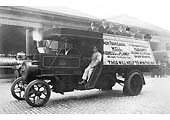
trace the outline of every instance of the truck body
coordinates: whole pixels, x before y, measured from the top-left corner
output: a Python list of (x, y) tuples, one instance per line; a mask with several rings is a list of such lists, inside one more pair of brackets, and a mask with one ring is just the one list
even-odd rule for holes
[[(143, 75), (143, 72), (148, 72), (152, 70), (156, 65), (155, 59), (152, 52), (149, 41), (145, 41), (141, 39), (136, 39), (129, 37), (107, 34), (97, 32), (80, 30), (67, 28), (55, 28), (47, 31), (43, 32), (43, 36), (42, 40), (37, 40), (35, 39), (27, 42), (31, 51), (35, 51), (30, 53), (28, 59), (23, 62), (21, 69), (21, 77), (17, 78), (14, 82), (11, 88), (12, 95), (17, 99), (24, 99), (29, 105), (37, 107), (38, 106), (43, 106), (49, 99), (51, 91), (58, 93), (64, 94), (66, 92), (77, 90), (87, 90), (92, 89), (111, 90), (113, 86), (117, 83), (123, 85), (123, 93), (126, 95), (137, 95), (140, 93), (145, 82)], [(92, 53), (92, 46), (98, 46), (98, 50), (102, 55), (102, 60), (94, 69), (87, 84), (83, 85), (79, 85), (83, 73), (85, 69), (89, 64), (90, 61), (84, 61), (84, 57), (91, 57)], [(17, 96), (13, 88), (22, 81), (24, 92), (24, 96)], [(46, 94), (41, 103), (36, 103), (34, 99), (38, 97), (40, 99), (42, 94)], [(125, 80), (119, 80), (116, 76), (118, 73)], [(45, 91), (47, 93), (40, 91), (41, 86)], [(38, 90), (35, 90), (34, 86), (37, 86)]]

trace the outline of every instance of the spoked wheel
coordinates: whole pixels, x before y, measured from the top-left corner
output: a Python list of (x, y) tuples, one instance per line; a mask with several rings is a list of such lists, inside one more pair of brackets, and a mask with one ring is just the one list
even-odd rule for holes
[(51, 92), (49, 85), (44, 81), (40, 80), (35, 80), (31, 82), (30, 82), (27, 87), (25, 93), (25, 99), (27, 103), (31, 106), (36, 107), (40, 107), (44, 105), (48, 102), (49, 98), (50, 98)]
[(144, 83), (144, 79), (142, 74), (140, 72), (136, 71), (132, 72), (128, 75), (128, 77), (125, 81), (124, 85), (123, 92), (125, 95), (135, 96), (139, 94), (141, 91)]
[(15, 79), (11, 87), (11, 93), (15, 99), (20, 100), (24, 100), (25, 98), (25, 89), (27, 85), (24, 81), (24, 79), (20, 77), (21, 78), (17, 78), (16, 81)]

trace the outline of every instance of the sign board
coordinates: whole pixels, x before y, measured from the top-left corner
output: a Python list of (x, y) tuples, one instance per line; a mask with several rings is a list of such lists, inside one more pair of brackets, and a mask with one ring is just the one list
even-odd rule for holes
[(103, 36), (104, 40), (103, 51), (104, 51), (103, 58), (103, 64), (106, 65), (154, 65), (156, 64), (150, 45), (151, 44), (147, 41), (142, 40), (138, 39), (130, 38), (121, 36), (117, 36), (105, 35)]

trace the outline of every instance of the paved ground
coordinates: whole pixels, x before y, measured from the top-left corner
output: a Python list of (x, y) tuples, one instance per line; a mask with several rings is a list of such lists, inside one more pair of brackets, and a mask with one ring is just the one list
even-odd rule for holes
[(104, 92), (96, 90), (82, 91), (78, 91), (67, 93), (64, 96), (59, 94), (53, 93), (49, 101), (46, 105), (46, 106), (39, 108), (34, 108), (30, 106), (24, 101), (20, 101), (16, 100), (12, 97), (10, 93), (10, 89), (11, 83), (9, 82), (6, 83), (7, 80), (0, 80), (0, 113), (61, 113), (59, 114), (68, 113), (103, 113), (139, 113), (137, 114), (144, 113), (170, 113), (170, 77), (160, 78), (154, 78), (146, 77), (146, 84), (143, 89), (142, 93), (138, 96), (133, 97), (125, 96), (122, 93), (122, 88), (120, 85), (116, 85), (113, 89), (113, 91), (108, 92)]

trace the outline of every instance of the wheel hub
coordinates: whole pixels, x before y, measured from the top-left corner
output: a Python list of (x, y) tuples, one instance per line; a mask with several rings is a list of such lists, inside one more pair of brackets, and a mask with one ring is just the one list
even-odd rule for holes
[(25, 88), (23, 87), (20, 88), (21, 91), (25, 91)]
[(36, 93), (35, 94), (40, 97), (42, 93), (40, 91), (36, 91)]

